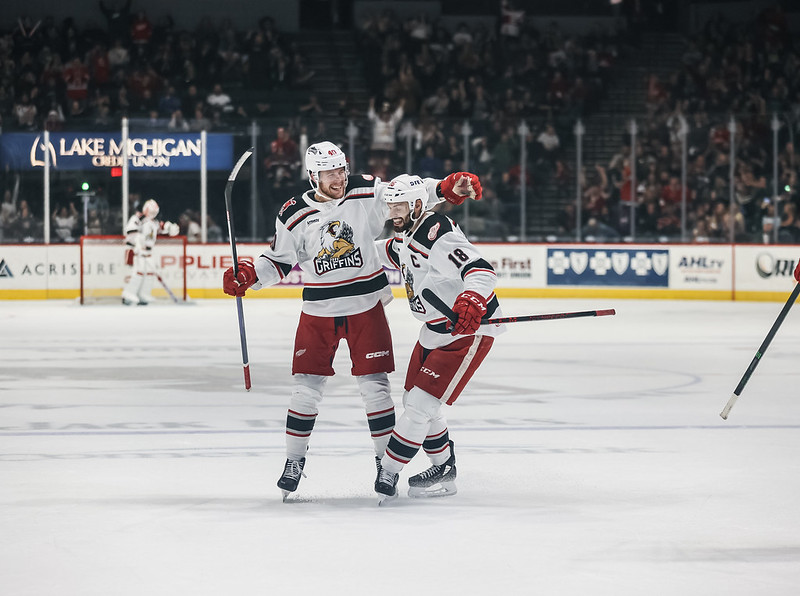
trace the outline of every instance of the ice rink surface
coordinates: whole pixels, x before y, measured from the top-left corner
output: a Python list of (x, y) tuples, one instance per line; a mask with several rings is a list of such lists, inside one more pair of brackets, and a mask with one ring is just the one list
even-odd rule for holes
[[(290, 388), (290, 356), (300, 300), (244, 300), (254, 390), (244, 392), (235, 301), (214, 300), (183, 306), (80, 306), (70, 301), (0, 303), (0, 593), (16, 596), (477, 594), (598, 595), (795, 595), (800, 587), (800, 308), (791, 311), (726, 422), (718, 416), (780, 311), (781, 303), (606, 300), (503, 300), (505, 315), (614, 307), (617, 316), (511, 324), (456, 405), (447, 409), (458, 460), (458, 495), (424, 501), (406, 497), (406, 478), (428, 466), (419, 454), (400, 477), (401, 498), (385, 508), (375, 506), (373, 449), (343, 343), (311, 443), (304, 480), (290, 502), (283, 503), (275, 483), (284, 463), (283, 429)], [(403, 374), (419, 328), (402, 300), (388, 306), (398, 369), (391, 377), (395, 403), (400, 404)]]

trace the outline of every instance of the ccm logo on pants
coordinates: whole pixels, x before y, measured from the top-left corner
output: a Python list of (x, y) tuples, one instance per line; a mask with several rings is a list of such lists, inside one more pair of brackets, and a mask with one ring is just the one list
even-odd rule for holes
[(387, 356), (391, 353), (387, 350), (385, 351), (381, 351), (369, 353), (368, 352), (365, 356), (366, 359), (380, 358), (379, 357)]

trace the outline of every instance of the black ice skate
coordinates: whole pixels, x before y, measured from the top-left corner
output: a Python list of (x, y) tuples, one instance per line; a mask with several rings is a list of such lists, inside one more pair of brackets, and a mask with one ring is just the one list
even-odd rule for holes
[(376, 463), (378, 470), (374, 488), (379, 497), (378, 505), (382, 505), (387, 502), (397, 498), (397, 491), (396, 487), (399, 479), (399, 474), (390, 472), (383, 469), (378, 458), (376, 458)]
[(409, 478), (409, 488), (408, 495), (415, 498), (422, 497), (430, 497), (449, 496), (457, 493), (457, 488), (455, 484), (457, 473), (455, 463), (454, 444), (452, 440), (449, 442), (451, 454), (449, 458), (444, 464), (432, 466), (423, 472)]
[(305, 462), (305, 457), (298, 460), (287, 459), (283, 473), (280, 479), (278, 480), (277, 485), (282, 491), (284, 502), (289, 494), (297, 489), (301, 476), (305, 477), (303, 470)]

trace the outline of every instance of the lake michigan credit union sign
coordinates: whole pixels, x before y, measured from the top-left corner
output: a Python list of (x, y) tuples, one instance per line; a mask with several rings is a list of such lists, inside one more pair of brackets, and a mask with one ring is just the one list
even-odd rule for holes
[[(43, 167), (45, 163), (45, 151), (49, 151), (51, 167), (61, 170), (87, 170), (93, 168), (121, 167), (123, 150), (120, 134), (77, 133), (50, 133), (49, 146), (45, 147), (43, 135), (34, 133), (8, 133), (0, 135), (0, 167), (16, 170), (29, 170)], [(164, 169), (190, 171), (200, 171), (201, 143), (200, 134), (174, 133), (136, 134), (128, 138), (127, 148), (131, 169)], [(231, 170), (233, 163), (233, 140), (231, 134), (211, 133), (207, 135), (207, 169), (212, 170)]]

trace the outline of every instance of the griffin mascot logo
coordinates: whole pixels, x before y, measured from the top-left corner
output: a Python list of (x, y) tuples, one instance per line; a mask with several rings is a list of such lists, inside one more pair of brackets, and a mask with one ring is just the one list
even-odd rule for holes
[(411, 271), (403, 264), (401, 266), (401, 273), (405, 283), (405, 288), (410, 307), (412, 311), (425, 314), (426, 310), (419, 297), (415, 294), (414, 285), (414, 277)]
[(328, 222), (320, 229), (320, 244), (321, 248), (314, 260), (315, 270), (319, 274), (343, 268), (358, 268), (362, 266), (363, 262), (360, 248), (356, 248), (353, 242), (353, 229), (345, 222), (337, 220)]

